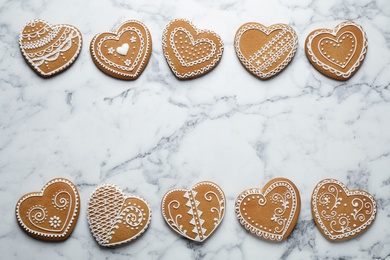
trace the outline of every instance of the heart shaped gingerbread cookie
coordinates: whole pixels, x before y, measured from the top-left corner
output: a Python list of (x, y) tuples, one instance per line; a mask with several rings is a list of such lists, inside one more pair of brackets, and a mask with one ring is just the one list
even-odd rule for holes
[(22, 30), (19, 41), (19, 45), (24, 58), (30, 67), (39, 75), (43, 77), (49, 77), (55, 75), (71, 66), (78, 56), (82, 46), (82, 37), (80, 31), (72, 25), (62, 24), (53, 25), (45, 21), (37, 19), (28, 22)]
[(151, 219), (151, 211), (148, 204), (144, 199), (134, 196), (125, 195), (120, 188), (112, 184), (102, 184), (95, 190), (91, 196), (87, 207), (88, 221), (92, 233), (99, 245), (104, 246), (115, 246), (135, 239), (143, 233), (147, 228)]
[(349, 239), (359, 235), (371, 225), (375, 218), (377, 210), (375, 199), (368, 192), (361, 190), (350, 190), (340, 181), (333, 179), (324, 179), (318, 183), (313, 191), (311, 201), (312, 211), (313, 217), (317, 226), (321, 232), (327, 239), (335, 241)]
[(20, 226), (30, 235), (41, 240), (56, 241), (61, 241), (67, 239), (72, 232), (76, 224), (79, 215), (80, 207), (80, 199), (78, 191), (74, 184), (68, 180), (63, 178), (55, 178), (47, 183), (40, 192), (34, 192), (24, 195), (18, 202), (16, 206), (16, 217)]
[(338, 25), (333, 29), (319, 29), (312, 32), (307, 36), (305, 46), (306, 54), (310, 62), (318, 71), (327, 76), (339, 80), (346, 80), (354, 75), (361, 65), (365, 57), (367, 50), (368, 42), (366, 34), (361, 26), (355, 23), (347, 21)]
[(149, 30), (145, 25), (138, 21), (132, 20), (122, 23), (116, 31), (97, 34), (91, 41), (90, 50), (91, 55), (95, 64), (100, 70), (109, 75), (116, 78), (128, 80), (134, 80), (138, 78), (145, 68), (150, 58), (152, 47), (152, 39)]
[(213, 32), (208, 30), (199, 30), (190, 22), (184, 19), (176, 19), (168, 24), (163, 33), (162, 41), (163, 45), (163, 53), (173, 73), (180, 79), (188, 79), (201, 76), (210, 71), (216, 66), (217, 66), (222, 56), (224, 48), (220, 36)]
[(225, 214), (226, 200), (225, 196), (221, 188), (215, 183), (207, 181), (196, 183), (190, 190), (180, 189), (173, 189), (167, 192), (164, 196), (161, 204), (163, 217), (168, 225), (175, 231), (181, 235), (193, 241), (202, 242), (210, 236), (214, 232), (221, 222)]
[(266, 79), (275, 76), (285, 68), (291, 61), (295, 54), (298, 44), (297, 35), (294, 29), (288, 25), (284, 24), (275, 24), (268, 27), (258, 23), (251, 22), (243, 25), (236, 32), (234, 44), (236, 53), (240, 61), (245, 68), (254, 75), (262, 79)]
[(270, 181), (261, 189), (256, 188), (248, 189), (241, 193), (237, 198), (235, 205), (235, 209), (237, 217), (241, 224), (252, 233), (267, 240), (276, 241), (281, 241), (287, 238), (294, 228), (300, 212), (300, 194), (294, 183), (287, 179), (283, 178), (275, 178)]

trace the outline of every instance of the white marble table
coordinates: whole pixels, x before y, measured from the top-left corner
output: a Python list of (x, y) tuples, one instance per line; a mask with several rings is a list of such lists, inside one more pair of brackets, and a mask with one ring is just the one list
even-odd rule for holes
[[(0, 224), (0, 250), (2, 259), (122, 259), (316, 259), (333, 258), (356, 259), (390, 259), (390, 2), (386, 0), (334, 1), (287, 0), (267, 1), (226, 0), (222, 1), (156, 1), (152, 0), (134, 1), (2, 1), (0, 10), (0, 208), (3, 220)], [(288, 239), (281, 243), (270, 243), (248, 233), (237, 221), (234, 211), (235, 197), (249, 187), (262, 187), (268, 180), (280, 176), (293, 180), (301, 192), (302, 208), (296, 228)], [(15, 203), (25, 193), (38, 190), (53, 177), (65, 177), (77, 184), (81, 197), (81, 212), (76, 228), (69, 239), (60, 243), (47, 243), (30, 238), (18, 226), (14, 212)], [(313, 221), (310, 208), (311, 191), (319, 180), (330, 177), (337, 178), (353, 189), (364, 189), (373, 194), (378, 204), (377, 219), (366, 233), (354, 239), (340, 243), (329, 242), (320, 233)], [(103, 182), (116, 183), (128, 193), (144, 197), (151, 205), (153, 216), (149, 229), (137, 240), (116, 249), (100, 248), (90, 233), (86, 218), (86, 205), (91, 192)], [(225, 218), (218, 230), (202, 244), (191, 242), (179, 236), (165, 224), (160, 211), (160, 201), (165, 192), (174, 187), (187, 188), (202, 180), (212, 180), (223, 188), (227, 197), (227, 208)], [(297, 53), (291, 64), (276, 78), (262, 81), (249, 74), (241, 65), (234, 52), (233, 39), (237, 28), (250, 20), (267, 25), (280, 22), (290, 24), (297, 32), (300, 41)], [(33, 72), (25, 62), (18, 47), (19, 32), (27, 21), (38, 17), (54, 23), (71, 23), (83, 32), (84, 45), (79, 58), (69, 70), (50, 79), (42, 79)], [(114, 79), (100, 72), (93, 63), (89, 53), (89, 42), (96, 33), (112, 29), (128, 19), (138, 19), (149, 27), (153, 40), (153, 51), (149, 64), (138, 80), (129, 82)], [(225, 44), (225, 52), (219, 65), (212, 72), (195, 80), (179, 81), (172, 74), (162, 54), (161, 35), (167, 23), (174, 18), (187, 18), (200, 28), (211, 29), (220, 34)], [(369, 48), (364, 64), (350, 80), (341, 82), (326, 78), (310, 66), (303, 49), (306, 36), (315, 28), (332, 27), (345, 20), (351, 20), (363, 26), (368, 36)]]

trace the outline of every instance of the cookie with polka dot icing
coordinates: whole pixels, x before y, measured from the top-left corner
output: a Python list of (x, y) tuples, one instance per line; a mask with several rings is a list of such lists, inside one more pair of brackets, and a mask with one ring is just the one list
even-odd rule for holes
[(201, 76), (207, 73), (217, 66), (222, 56), (224, 48), (223, 42), (219, 35), (212, 31), (208, 30), (202, 30), (198, 29), (190, 22), (184, 19), (176, 19), (169, 23), (164, 30), (162, 40), (163, 52), (169, 66), (176, 77), (180, 79), (189, 79)]
[(240, 224), (244, 226), (250, 232), (259, 237), (272, 241), (283, 241), (288, 237), (294, 228), (298, 219), (300, 211), (301, 203), (299, 191), (292, 181), (285, 178), (276, 178), (271, 180), (262, 188), (253, 188), (243, 191), (237, 198), (235, 204), (235, 211)]
[(76, 186), (70, 181), (64, 178), (56, 178), (51, 180), (42, 188), (40, 192), (33, 192), (25, 194), (17, 203), (16, 208), (16, 217), (20, 226), (25, 232), (31, 236), (41, 240), (54, 241), (61, 241), (67, 239), (72, 232), (76, 224), (80, 210), (80, 197)]
[(267, 79), (279, 74), (290, 63), (296, 52), (298, 44), (298, 40), (296, 32), (291, 26), (284, 24), (274, 24), (268, 27), (256, 22), (250, 22), (242, 25), (237, 31), (235, 36), (234, 45), (236, 53), (242, 65), (255, 76), (261, 79)]
[(363, 190), (351, 190), (343, 183), (335, 179), (324, 179), (317, 184), (312, 193), (311, 201), (312, 215), (317, 226), (320, 231), (328, 240), (335, 241), (347, 240), (362, 234), (372, 224), (375, 219), (377, 211), (377, 205), (372, 195)]
[(334, 29), (319, 29), (315, 30), (308, 35), (306, 39), (305, 48), (306, 54), (311, 64), (320, 72), (326, 76), (338, 80), (347, 80), (355, 74), (364, 61), (368, 46), (368, 42), (366, 34), (361, 26), (353, 22), (348, 21), (338, 24)]
[(39, 75), (46, 78), (53, 76), (65, 70), (71, 66), (77, 58), (80, 52), (82, 45), (82, 36), (79, 30), (74, 26), (66, 24), (51, 24), (48, 22), (43, 20), (35, 19), (27, 23), (22, 30), (19, 39), (19, 44), (23, 57), (30, 67)]
[(108, 247), (115, 246), (131, 241), (137, 238), (146, 231), (151, 220), (151, 211), (147, 202), (143, 199), (139, 197), (125, 194), (120, 188), (113, 184), (106, 183), (99, 186), (92, 194), (89, 200), (87, 208), (87, 216), (90, 229), (92, 233), (99, 245)]
[(209, 237), (217, 229), (224, 217), (226, 205), (226, 198), (224, 193), (218, 185), (209, 181), (203, 181), (196, 184), (189, 190), (183, 189), (173, 189), (167, 192), (164, 196), (161, 203), (163, 217), (168, 225), (179, 234), (191, 240), (198, 242), (202, 242)]
[(140, 76), (146, 67), (150, 58), (152, 49), (152, 40), (151, 35), (147, 27), (141, 22), (134, 20), (130, 20), (121, 24), (117, 30), (109, 32), (100, 33), (93, 37), (90, 46), (90, 52), (95, 65), (103, 72), (113, 77), (126, 80), (135, 80)]

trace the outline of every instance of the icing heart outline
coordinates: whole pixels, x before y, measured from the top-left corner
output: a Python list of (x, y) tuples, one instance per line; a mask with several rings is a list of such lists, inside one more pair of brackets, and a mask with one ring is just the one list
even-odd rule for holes
[[(19, 46), (23, 56), (28, 65), (39, 75), (45, 78), (53, 76), (67, 69), (72, 65), (79, 55), (82, 47), (82, 34), (75, 26), (67, 24), (52, 24), (44, 20), (39, 19), (35, 19), (26, 23), (22, 29), (19, 38)], [(58, 57), (69, 51), (72, 47), (72, 43), (75, 44), (75, 41), (78, 41), (77, 47), (70, 59), (64, 59), (65, 63), (57, 68), (51, 69), (48, 68), (48, 72), (43, 71), (40, 66), (49, 62), (56, 61)], [(45, 26), (37, 32), (25, 34), (23, 33), (26, 27), (30, 26), (34, 27), (41, 22)], [(30, 50), (38, 49), (50, 45), (49, 47), (36, 53), (30, 52)], [(56, 38), (62, 29), (64, 29), (60, 38), (56, 40)], [(31, 39), (36, 37), (40, 38), (39, 40), (30, 42)], [(42, 38), (39, 37), (43, 35), (47, 32), (49, 34)], [(23, 42), (26, 38), (29, 42)], [(48, 53), (46, 53), (47, 51), (53, 51)]]
[[(253, 188), (243, 191), (237, 198), (235, 204), (235, 212), (240, 224), (253, 234), (268, 240), (275, 241), (281, 241), (287, 238), (294, 228), (299, 217), (301, 201), (299, 191), (293, 182), (285, 178), (275, 178), (266, 183), (263, 188)], [(274, 214), (268, 221), (275, 222), (282, 227), (275, 226), (273, 229), (265, 226), (264, 217), (267, 212), (271, 212), (273, 209)], [(278, 193), (271, 194), (273, 190), (283, 188), (285, 189), (284, 196)], [(286, 210), (291, 207), (288, 217), (282, 218)], [(282, 208), (278, 207), (277, 203), (281, 203)], [(257, 201), (253, 206), (251, 201)], [(267, 195), (270, 195), (269, 199), (267, 201)], [(262, 223), (255, 222), (257, 221)]]
[[(39, 239), (46, 240), (56, 240), (61, 241), (67, 239), (70, 235), (75, 227), (80, 209), (80, 197), (76, 186), (70, 181), (64, 178), (55, 178), (46, 183), (43, 187), (40, 192), (32, 192), (24, 195), (18, 202), (15, 210), (17, 219), (20, 226), (29, 234)], [(58, 190), (52, 199), (52, 203), (46, 206), (40, 205), (49, 196), (46, 193), (48, 189), (54, 189), (59, 185), (65, 185), (66, 188)], [(59, 211), (67, 210), (65, 221), (55, 214), (53, 216), (49, 216), (48, 211), (49, 206)], [(41, 224), (46, 222), (47, 218), (49, 218), (48, 222), (50, 227), (46, 228)], [(35, 205), (27, 207), (30, 209), (25, 210), (24, 205), (25, 203)], [(26, 219), (31, 223), (26, 223), (23, 216), (26, 212)], [(62, 222), (61, 229), (56, 229), (58, 228)], [(38, 224), (34, 224), (35, 220)], [(64, 193), (66, 196), (64, 199)]]
[[(90, 48), (90, 53), (95, 64), (103, 72), (111, 76), (127, 80), (135, 80), (140, 76), (147, 65), (151, 56), (152, 44), (152, 37), (147, 27), (142, 23), (136, 20), (129, 20), (122, 23), (116, 30), (103, 32), (95, 35), (91, 41)], [(125, 65), (121, 65), (108, 59), (103, 53), (101, 49), (104, 41), (109, 40), (119, 41), (122, 35), (128, 31), (136, 33), (141, 42), (139, 49), (137, 51), (136, 59), (132, 62), (125, 63)], [(131, 43), (133, 39), (129, 39), (129, 43)], [(144, 33), (147, 37), (142, 37)]]
[[(305, 45), (307, 50), (306, 53), (309, 60), (317, 70), (319, 70), (322, 74), (321, 69), (328, 71), (332, 74), (335, 74), (335, 77), (329, 76), (330, 77), (341, 80), (346, 80), (353, 76), (354, 74), (359, 68), (361, 64), (364, 60), (367, 52), (368, 46), (368, 41), (366, 33), (360, 25), (350, 21), (346, 21), (339, 24), (333, 29), (323, 29), (317, 30), (312, 33), (307, 37)], [(341, 29), (348, 26), (352, 26), (358, 29), (359, 33), (361, 33), (362, 40), (362, 44), (361, 50), (357, 59), (354, 64), (350, 65), (346, 65), (343, 69), (349, 66), (349, 69), (344, 72), (332, 66), (330, 66), (321, 61), (319, 57), (313, 52), (313, 48), (312, 43), (315, 38), (320, 36), (323, 34), (327, 34), (335, 38)], [(358, 43), (355, 41), (355, 45)], [(320, 50), (320, 47), (316, 48)], [(353, 56), (349, 59), (351, 60)], [(356, 35), (353, 36), (356, 38)]]
[[(92, 234), (100, 246), (110, 247), (120, 245), (134, 240), (143, 234), (149, 226), (152, 217), (152, 213), (148, 203), (141, 197), (125, 194), (118, 186), (108, 183), (100, 184), (91, 195), (87, 207), (87, 220)], [(97, 213), (99, 209), (105, 212), (101, 214)], [(101, 206), (102, 202), (108, 204), (108, 206)], [(105, 223), (104, 220), (109, 221), (109, 223)], [(113, 210), (110, 206), (115, 208)]]
[[(322, 231), (321, 233), (328, 239), (332, 241), (337, 240), (346, 240), (361, 234), (372, 224), (375, 219), (377, 211), (377, 205), (372, 195), (364, 190), (351, 190), (343, 183), (335, 179), (324, 179), (317, 184), (313, 191), (311, 205), (313, 217), (317, 227)], [(320, 190), (325, 188), (328, 183), (329, 187), (333, 184), (333, 188), (328, 188), (329, 193), (337, 193), (335, 204), (331, 209), (331, 211), (339, 206), (342, 207), (342, 202), (345, 208), (348, 204), (337, 198), (339, 193), (344, 191), (347, 197), (348, 198), (362, 196), (370, 201), (362, 203), (362, 207), (358, 210), (355, 209), (360, 205), (356, 200), (354, 203), (355, 198), (350, 202), (354, 209), (353, 213), (347, 212), (356, 220), (357, 218), (360, 222), (365, 221), (351, 230), (349, 226), (350, 220), (341, 224), (342, 232), (335, 235), (334, 234), (337, 230), (329, 230), (325, 224), (324, 224), (327, 218), (331, 221), (330, 217), (333, 217), (333, 213), (327, 217), (322, 216), (322, 213), (326, 214), (326, 210), (321, 211), (321, 214), (319, 212), (317, 202), (321, 200)], [(366, 222), (364, 214), (357, 214), (365, 208), (367, 217)], [(332, 228), (332, 222), (329, 226)], [(317, 198), (320, 194), (320, 199)], [(328, 204), (331, 201), (327, 200)], [(342, 189), (337, 191), (338, 188)], [(348, 213), (346, 217), (349, 217)], [(345, 224), (348, 227), (344, 227)], [(346, 233), (343, 229), (345, 229)]]
[[(262, 79), (267, 79), (273, 77), (286, 68), (291, 61), (295, 55), (298, 45), (298, 38), (296, 33), (294, 29), (290, 26), (286, 24), (274, 24), (269, 26), (265, 26), (259, 23), (253, 22), (248, 23), (244, 24), (237, 30), (234, 41), (235, 52), (239, 59), (242, 65), (250, 72), (254, 75)], [(263, 46), (258, 47), (259, 50), (247, 57), (243, 53), (241, 49), (241, 40), (243, 35), (251, 30), (255, 30), (259, 31), (267, 37), (273, 32), (279, 30), (283, 30), (274, 38), (278, 39), (273, 39), (269, 41)], [(275, 68), (268, 72), (265, 72), (259, 67), (254, 66), (252, 62), (253, 57), (259, 58), (262, 54), (269, 50), (272, 45), (283, 37), (279, 35), (283, 33), (289, 33), (293, 38), (286, 40), (287, 42), (284, 46), (277, 50), (272, 58), (263, 59), (263, 63), (262, 66), (267, 65), (267, 64), (272, 66), (272, 63), (279, 63)], [(277, 61), (284, 55), (281, 50), (288, 51), (288, 55), (280, 62)]]
[[(203, 75), (209, 72), (217, 66), (222, 57), (224, 49), (222, 40), (220, 36), (214, 32), (210, 30), (204, 29), (199, 29), (191, 22), (186, 19), (174, 19), (167, 25), (163, 32), (162, 39), (162, 47), (165, 58), (170, 68), (176, 77), (180, 79), (188, 79), (198, 77)], [(217, 46), (212, 56), (207, 59), (203, 57), (199, 59), (195, 62), (185, 62), (177, 58), (178, 56), (181, 57), (176, 50), (176, 54), (174, 49), (177, 47), (173, 48), (172, 49), (171, 45), (173, 34), (168, 35), (168, 33), (177, 23), (184, 23), (184, 26), (178, 26), (182, 28), (187, 27), (189, 28), (185, 28), (191, 35), (193, 39), (197, 38), (200, 35), (204, 35), (203, 39), (207, 39), (207, 41), (212, 42)], [(173, 52), (173, 56), (172, 58), (168, 52), (169, 48), (171, 48)], [(201, 67), (197, 66), (203, 63), (208, 65)], [(208, 64), (207, 63), (211, 60), (213, 60)], [(179, 61), (175, 61), (176, 58)], [(179, 71), (183, 69), (183, 72)]]
[[(224, 218), (226, 205), (226, 198), (221, 188), (213, 182), (207, 181), (203, 181), (196, 184), (189, 190), (183, 189), (172, 189), (165, 194), (161, 201), (162, 215), (167, 224), (176, 232), (186, 238), (196, 242), (202, 242), (212, 235)], [(189, 224), (190, 230), (185, 229), (185, 225)], [(172, 212), (172, 210), (177, 210), (177, 212)], [(180, 213), (183, 209), (184, 214)], [(198, 208), (202, 207), (203, 211)]]

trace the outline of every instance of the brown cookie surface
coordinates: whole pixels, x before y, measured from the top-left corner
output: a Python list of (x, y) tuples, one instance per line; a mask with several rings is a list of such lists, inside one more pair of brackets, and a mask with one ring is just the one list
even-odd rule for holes
[(147, 229), (151, 219), (151, 211), (149, 206), (145, 200), (139, 197), (124, 194), (122, 190), (114, 184), (102, 184), (93, 192), (88, 202), (87, 211), (88, 222), (92, 233), (99, 245), (104, 246), (113, 246), (125, 243), (135, 239), (141, 235)]
[(298, 41), (297, 35), (294, 29), (288, 25), (284, 24), (275, 24), (267, 27), (259, 23), (251, 22), (242, 25), (237, 31), (235, 36), (234, 45), (237, 56), (244, 67), (255, 76), (262, 79), (266, 79), (275, 76), (280, 72), (290, 63), (296, 52)]
[(339, 80), (346, 80), (353, 76), (359, 68), (364, 60), (368, 46), (368, 42), (366, 34), (361, 26), (355, 23), (347, 21), (338, 25), (333, 29), (316, 29), (307, 36), (305, 46), (306, 55), (313, 66), (321, 73), (331, 78)]
[(191, 23), (184, 19), (176, 19), (169, 23), (164, 30), (162, 40), (163, 52), (168, 64), (175, 76), (181, 79), (188, 79), (198, 77), (203, 75), (210, 71), (217, 66), (222, 56), (224, 48), (222, 40), (219, 35), (209, 30), (199, 30)]
[(92, 40), (90, 46), (90, 52), (95, 64), (100, 70), (109, 75), (116, 78), (128, 80), (135, 80), (141, 75), (147, 64), (150, 58), (152, 47), (152, 39), (149, 30), (145, 25), (138, 21), (132, 20), (122, 23), (116, 31), (108, 32), (104, 32), (96, 35)]
[(20, 226), (30, 235), (41, 240), (56, 241), (61, 241), (67, 239), (72, 232), (76, 224), (80, 210), (80, 199), (78, 191), (74, 184), (68, 180), (63, 178), (55, 178), (47, 183), (40, 192), (32, 192), (25, 195), (19, 200), (16, 206), (16, 217)]
[(197, 242), (202, 242), (210, 236), (214, 232), (221, 222), (225, 214), (226, 202), (225, 196), (221, 188), (215, 183), (208, 181), (204, 181), (196, 184), (190, 190), (180, 189), (173, 189), (167, 192), (164, 196), (161, 203), (163, 217), (168, 225), (175, 231), (184, 237)]
[(301, 203), (299, 192), (294, 183), (287, 179), (283, 178), (275, 178), (268, 182), (262, 189), (256, 188), (248, 189), (242, 192), (237, 198), (235, 205), (235, 209), (237, 217), (241, 224), (252, 233), (262, 238), (272, 241), (281, 241), (287, 238), (294, 228), (299, 216)]
[(82, 36), (79, 30), (74, 26), (66, 24), (51, 24), (43, 20), (35, 19), (27, 23), (22, 30), (19, 39), (19, 45), (24, 58), (30, 67), (39, 75), (43, 77), (50, 77), (59, 73), (70, 67), (79, 55), (82, 45)]
[(336, 241), (349, 239), (359, 235), (371, 225), (375, 218), (377, 210), (376, 202), (372, 196), (368, 192), (361, 190), (350, 190), (340, 181), (333, 179), (324, 179), (318, 183), (312, 193), (311, 204), (313, 217), (317, 226), (322, 234), (329, 240)]

